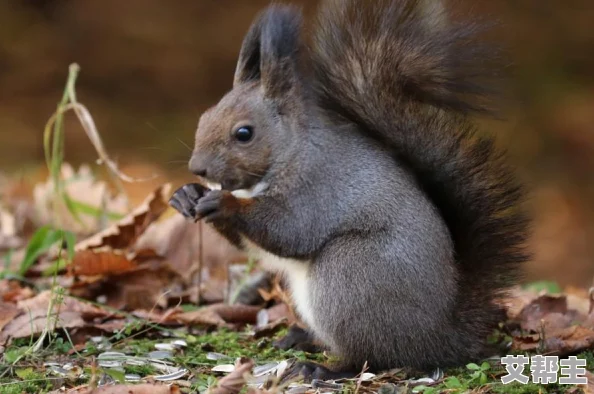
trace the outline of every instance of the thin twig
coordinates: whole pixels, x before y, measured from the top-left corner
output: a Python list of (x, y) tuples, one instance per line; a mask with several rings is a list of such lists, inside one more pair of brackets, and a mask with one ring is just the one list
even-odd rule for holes
[(204, 258), (203, 251), (203, 233), (202, 224), (201, 220), (198, 224), (198, 236), (199, 240), (198, 251), (198, 256), (197, 289), (197, 300), (196, 304), (200, 306), (201, 298), (202, 272)]

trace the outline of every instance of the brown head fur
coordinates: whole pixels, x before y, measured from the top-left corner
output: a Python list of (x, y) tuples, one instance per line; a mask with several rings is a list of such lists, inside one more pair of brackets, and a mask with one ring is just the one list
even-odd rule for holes
[[(219, 103), (201, 116), (196, 134), (195, 146), (190, 165), (190, 171), (207, 179), (221, 184), (223, 189), (231, 190), (249, 188), (267, 176), (277, 165), (285, 161), (291, 146), (297, 146), (300, 133), (296, 128), (301, 124), (299, 104), (303, 103), (296, 54), (300, 46), (301, 14), (291, 7), (272, 6), (260, 14), (244, 39), (238, 62), (233, 89), (223, 97)], [(252, 134), (248, 141), (239, 141), (235, 133), (241, 128), (248, 128)]]

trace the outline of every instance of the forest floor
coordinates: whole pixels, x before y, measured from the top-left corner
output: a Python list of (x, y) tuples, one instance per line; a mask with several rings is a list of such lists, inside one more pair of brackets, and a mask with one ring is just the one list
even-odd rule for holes
[[(286, 392), (395, 393), (594, 393), (594, 289), (560, 288), (553, 283), (535, 283), (513, 289), (505, 303), (508, 310), (508, 322), (502, 323), (490, 340), (504, 350), (502, 354), (556, 356), (563, 360), (575, 356), (586, 365), (580, 373), (588, 382), (583, 384), (501, 383), (507, 372), (498, 358), (429, 374), (397, 369), (377, 374), (362, 371), (356, 378), (337, 381), (294, 382), (279, 386), (279, 376), (297, 360), (332, 363), (331, 354), (274, 349), (272, 342), (284, 334), (289, 326), (298, 322), (288, 296), (279, 282), (262, 282), (257, 262), (227, 243), (209, 227), (188, 222), (167, 206), (173, 185), (153, 179), (135, 179), (121, 172), (105, 151), (89, 110), (76, 100), (74, 85), (78, 69), (73, 65), (61, 104), (45, 129), (43, 141), (47, 159), (46, 172), (16, 176), (0, 175), (0, 393), (156, 393), (207, 392), (211, 394), (250, 392), (254, 394)], [(99, 164), (75, 169), (64, 160), (64, 112), (73, 111), (98, 152)], [(550, 372), (555, 383), (564, 370)], [(525, 376), (531, 375), (530, 365), (523, 366)]]

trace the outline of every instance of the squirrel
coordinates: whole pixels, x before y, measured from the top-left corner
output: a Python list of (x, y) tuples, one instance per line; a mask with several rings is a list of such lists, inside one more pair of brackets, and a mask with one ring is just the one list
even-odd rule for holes
[(306, 37), (300, 8), (288, 5), (272, 4), (258, 15), (243, 40), (231, 90), (200, 118), (189, 168), (201, 181), (180, 187), (169, 203), (188, 218), (209, 222), (231, 242), (257, 255), (265, 268), (284, 275), (298, 314), (306, 324), (308, 336), (324, 343), (341, 361), (330, 367), (307, 362), (298, 363), (293, 370), (309, 378), (329, 378), (359, 373), (365, 364), (373, 372), (404, 366), (419, 370), (458, 365), (492, 355), (486, 340), (506, 314), (498, 299), (519, 279), (520, 269), (529, 256), (525, 249), (529, 220), (521, 208), (525, 192), (492, 137), (479, 132), (471, 116), (488, 112), (491, 89), (483, 76), (489, 76), (486, 46), (477, 42), (478, 24), (451, 22), (438, 2), (418, 0), (323, 0), (314, 23)]

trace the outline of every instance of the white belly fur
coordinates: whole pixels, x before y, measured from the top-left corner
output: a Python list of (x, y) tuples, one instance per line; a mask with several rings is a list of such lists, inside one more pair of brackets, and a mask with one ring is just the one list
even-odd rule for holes
[(313, 315), (313, 309), (310, 302), (310, 290), (308, 280), (308, 273), (311, 262), (279, 257), (268, 252), (244, 238), (243, 243), (246, 248), (251, 255), (259, 260), (263, 268), (269, 271), (282, 273), (287, 280), (293, 301), (297, 312), (304, 321), (310, 328), (314, 329), (315, 321)]

